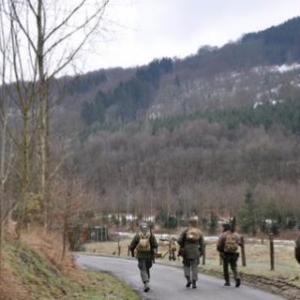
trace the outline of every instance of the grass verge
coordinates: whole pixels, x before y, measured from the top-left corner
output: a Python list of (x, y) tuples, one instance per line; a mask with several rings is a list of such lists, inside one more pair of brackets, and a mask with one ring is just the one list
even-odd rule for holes
[(140, 299), (139, 295), (124, 283), (117, 278), (109, 274), (99, 272), (82, 270), (76, 266), (70, 253), (66, 253), (65, 257), (62, 259), (62, 247), (60, 241), (61, 237), (54, 234), (44, 233), (43, 231), (36, 229), (22, 235), (21, 240), (16, 240), (12, 234), (6, 233), (3, 244), (2, 255), (2, 265), (0, 285), (0, 300), (57, 300), (77, 299), (84, 300), (104, 300), (109, 299), (114, 300), (136, 300)]

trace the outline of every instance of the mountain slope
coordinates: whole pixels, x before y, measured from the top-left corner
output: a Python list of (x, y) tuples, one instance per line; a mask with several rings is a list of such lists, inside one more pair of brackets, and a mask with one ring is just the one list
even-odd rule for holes
[[(238, 41), (220, 48), (202, 47), (196, 54), (181, 60), (164, 58), (154, 60), (150, 65), (128, 70), (116, 70), (108, 75), (109, 69), (93, 73), (93, 77), (101, 76), (101, 80), (94, 80), (93, 86), (88, 82), (82, 93), (74, 92), (67, 100), (74, 105), (66, 106), (61, 115), (57, 114), (54, 129), (65, 130), (68, 137), (73, 134), (67, 154), (73, 159), (74, 167), (83, 178), (86, 190), (94, 195), (93, 209), (103, 212), (127, 212), (140, 215), (146, 211), (156, 214), (157, 219), (164, 224), (169, 224), (168, 217), (173, 216), (183, 217), (192, 213), (197, 214), (206, 227), (215, 214), (229, 216), (236, 214), (242, 218), (249, 207), (244, 202), (250, 190), (255, 200), (252, 218), (257, 221), (250, 230), (268, 230), (264, 219), (274, 220), (275, 227), (292, 228), (300, 218), (298, 203), (298, 186), (300, 151), (299, 126), (300, 70), (295, 50), (299, 45), (299, 32), (293, 28), (300, 25), (298, 17), (279, 26), (245, 36)], [(295, 35), (286, 48), (284, 36)], [(250, 224), (245, 218), (243, 229)], [(62, 153), (57, 149), (57, 161)], [(55, 140), (57, 131), (53, 130)], [(77, 79), (69, 78), (70, 82)]]
[(87, 81), (84, 91), (88, 91), (76, 97), (76, 91), (80, 85), (74, 85), (71, 78), (68, 92), (77, 98), (80, 103), (84, 102), (81, 108), (81, 116), (88, 127), (94, 123), (106, 124), (117, 123), (121, 124), (133, 121), (142, 120), (170, 115), (189, 113), (214, 108), (223, 108), (229, 106), (238, 106), (248, 104), (263, 100), (277, 100), (287, 99), (299, 94), (298, 69), (283, 73), (274, 66), (299, 63), (300, 35), (300, 18), (295, 18), (278, 26), (256, 33), (249, 33), (236, 42), (228, 44), (220, 48), (204, 47), (200, 48), (197, 54), (181, 60), (172, 60), (167, 58), (157, 59), (148, 65), (136, 69), (122, 70), (124, 77), (120, 73), (116, 76), (109, 76), (109, 69), (93, 73), (94, 78), (99, 77), (98, 84), (92, 84)]

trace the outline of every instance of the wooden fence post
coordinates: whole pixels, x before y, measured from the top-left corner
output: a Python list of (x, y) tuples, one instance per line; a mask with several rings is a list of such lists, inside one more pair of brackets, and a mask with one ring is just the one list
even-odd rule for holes
[(122, 255), (121, 254), (121, 249), (120, 242), (120, 238), (118, 238), (118, 256)]
[(202, 259), (202, 265), (205, 265), (206, 253), (206, 243), (204, 243), (203, 245), (203, 249), (202, 256), (203, 254)]
[(243, 235), (241, 238), (241, 252), (242, 266), (246, 266), (246, 262), (245, 249), (245, 243)]

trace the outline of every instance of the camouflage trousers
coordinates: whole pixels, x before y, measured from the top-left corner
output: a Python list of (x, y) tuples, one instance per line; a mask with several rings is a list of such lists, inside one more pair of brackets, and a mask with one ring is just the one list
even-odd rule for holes
[(229, 267), (229, 265), (233, 273), (235, 281), (240, 278), (238, 271), (237, 263), (239, 255), (238, 253), (224, 253), (223, 258), (223, 271), (225, 282), (228, 283), (230, 282)]
[(138, 259), (138, 267), (140, 271), (141, 278), (143, 283), (149, 282), (150, 280), (150, 269), (152, 266), (152, 259), (150, 258), (142, 258)]
[(198, 269), (199, 259), (184, 259), (183, 265), (184, 271), (184, 275), (190, 282), (190, 280), (196, 282), (198, 279)]

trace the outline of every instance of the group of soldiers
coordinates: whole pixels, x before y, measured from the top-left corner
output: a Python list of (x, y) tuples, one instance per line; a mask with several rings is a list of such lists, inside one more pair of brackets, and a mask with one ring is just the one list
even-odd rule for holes
[[(198, 267), (200, 259), (204, 252), (204, 236), (198, 226), (198, 218), (190, 218), (188, 227), (183, 230), (177, 240), (179, 246), (178, 255), (182, 257), (184, 276), (186, 280), (186, 287), (197, 288), (198, 274)], [(217, 240), (216, 249), (219, 253), (223, 266), (224, 286), (231, 286), (229, 268), (229, 266), (232, 271), (236, 289), (241, 285), (241, 279), (239, 273), (237, 264), (239, 256), (239, 246), (242, 246), (240, 236), (229, 223), (223, 223), (221, 232)], [(136, 257), (138, 261), (138, 267), (140, 271), (141, 278), (144, 285), (144, 291), (147, 292), (150, 290), (149, 280), (150, 282), (150, 270), (157, 254), (158, 244), (154, 234), (152, 234), (151, 227), (146, 223), (142, 223), (140, 227), (140, 231), (135, 235), (129, 247), (132, 255)], [(175, 260), (176, 246), (175, 240), (171, 239), (169, 246), (169, 260)], [(295, 251), (295, 257), (300, 265), (300, 225), (299, 227), (299, 234), (296, 240)]]
[[(197, 288), (198, 274), (198, 266), (204, 251), (204, 236), (198, 226), (198, 218), (191, 218), (189, 221), (188, 227), (183, 230), (177, 240), (179, 246), (178, 255), (182, 257), (184, 276), (186, 279), (186, 287)], [(144, 291), (147, 292), (150, 290), (150, 270), (153, 264), (154, 259), (157, 255), (158, 243), (154, 235), (151, 231), (151, 227), (146, 223), (142, 223), (140, 226), (140, 230), (134, 237), (129, 246), (132, 256), (136, 257), (138, 261), (138, 267), (140, 271), (141, 279), (144, 285)], [(225, 282), (224, 286), (230, 286), (229, 265), (233, 273), (236, 287), (239, 287), (241, 283), (237, 265), (237, 261), (239, 256), (237, 246), (240, 245), (240, 237), (235, 231), (234, 233), (228, 222), (223, 225), (223, 230), (218, 239), (217, 245), (217, 249), (223, 261), (223, 270)], [(175, 241), (171, 239), (169, 246), (169, 260), (175, 260), (176, 245)]]

